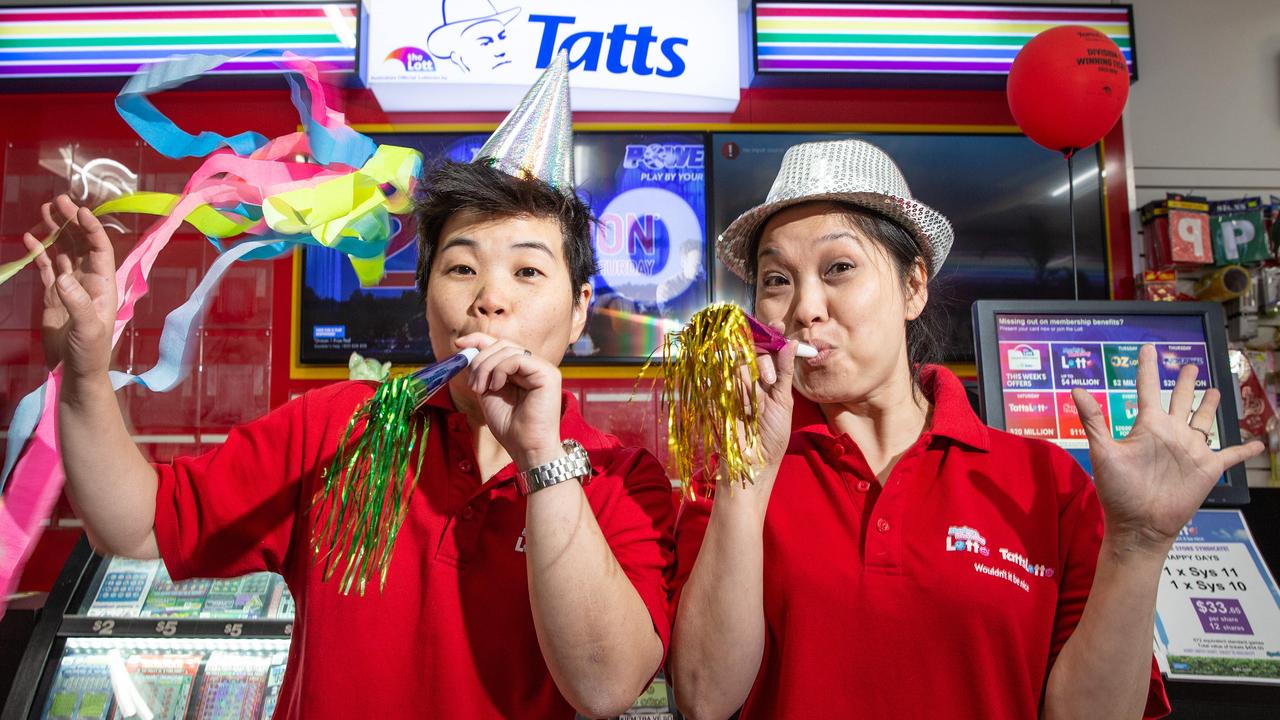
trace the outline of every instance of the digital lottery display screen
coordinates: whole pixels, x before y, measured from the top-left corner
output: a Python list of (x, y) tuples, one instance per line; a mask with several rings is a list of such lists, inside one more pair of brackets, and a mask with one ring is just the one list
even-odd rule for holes
[[(1077, 388), (1087, 391), (1099, 404), (1115, 439), (1124, 439), (1132, 429), (1138, 412), (1137, 388), (1138, 352), (1144, 344), (1153, 344), (1157, 353), (1159, 386), (1162, 403), (1166, 411), (1181, 367), (1191, 364), (1198, 367), (1193, 404), (1197, 407), (1206, 390), (1215, 386), (1203, 318), (1195, 315), (1130, 315), (1002, 314), (995, 315), (995, 330), (999, 356), (1000, 386), (1005, 430), (1015, 434), (1051, 441), (1066, 449), (1088, 469), (1087, 439), (1071, 391)], [(1210, 432), (1211, 445), (1217, 450), (1222, 445), (1216, 421)]]

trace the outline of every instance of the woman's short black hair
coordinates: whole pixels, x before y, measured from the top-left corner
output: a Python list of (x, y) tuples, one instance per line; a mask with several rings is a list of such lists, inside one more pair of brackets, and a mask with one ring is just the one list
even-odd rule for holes
[(578, 289), (598, 271), (592, 239), (592, 217), (589, 208), (577, 196), (563, 194), (537, 178), (516, 178), (481, 161), (472, 163), (443, 162), (425, 172), (420, 183), (422, 190), (415, 203), (414, 214), (417, 224), (418, 263), (416, 273), (417, 288), (424, 298), (441, 231), (450, 216), (460, 211), (472, 211), (491, 218), (531, 217), (557, 220), (562, 230), (563, 251), (571, 278), (571, 292), (577, 303)]
[[(911, 275), (916, 265), (922, 262), (927, 270), (931, 264), (931, 258), (926, 249), (904, 228), (896, 222), (870, 210), (855, 205), (835, 202), (850, 227), (877, 244), (891, 260), (904, 292), (909, 291)], [(939, 362), (942, 357), (942, 320), (938, 304), (928, 302), (918, 318), (906, 322), (906, 344), (914, 385), (919, 388), (920, 370), (926, 365)], [(752, 293), (757, 271), (757, 254), (764, 223), (753, 242), (747, 260), (748, 277), (752, 279)]]

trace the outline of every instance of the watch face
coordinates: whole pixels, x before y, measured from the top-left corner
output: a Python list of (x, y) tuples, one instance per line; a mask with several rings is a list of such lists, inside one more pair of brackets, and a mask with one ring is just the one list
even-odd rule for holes
[(569, 440), (565, 442), (565, 450), (580, 464), (578, 466), (585, 474), (581, 477), (584, 484), (591, 478), (592, 472), (588, 454), (584, 446), (575, 440)]

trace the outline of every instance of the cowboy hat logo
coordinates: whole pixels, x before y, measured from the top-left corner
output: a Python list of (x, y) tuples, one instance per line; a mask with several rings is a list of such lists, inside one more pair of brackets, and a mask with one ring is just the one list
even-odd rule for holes
[(508, 49), (508, 25), (522, 11), (520, 7), (498, 10), (491, 0), (441, 0), (442, 24), (432, 30), (428, 36), (427, 49), (436, 58), (448, 61), (464, 72), (482, 69), (495, 69), (512, 64)]

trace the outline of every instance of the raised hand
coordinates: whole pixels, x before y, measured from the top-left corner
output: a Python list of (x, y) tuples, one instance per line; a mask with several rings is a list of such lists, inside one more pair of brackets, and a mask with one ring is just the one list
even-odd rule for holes
[(780, 463), (790, 441), (793, 405), (792, 384), (795, 369), (797, 342), (793, 340), (776, 354), (761, 354), (757, 356), (757, 366), (760, 378), (755, 387), (756, 401), (756, 411), (760, 419), (761, 447), (766, 466), (775, 466)]
[(1158, 553), (1166, 553), (1180, 531), (1192, 517), (1225, 470), (1258, 454), (1265, 448), (1256, 441), (1214, 452), (1207, 443), (1221, 397), (1216, 389), (1207, 389), (1198, 408), (1192, 411), (1197, 366), (1187, 365), (1180, 370), (1167, 412), (1162, 407), (1155, 347), (1146, 344), (1140, 351), (1137, 381), (1138, 413), (1133, 429), (1123, 441), (1113, 439), (1110, 427), (1096, 401), (1085, 390), (1074, 390), (1072, 396), (1078, 409), (1088, 441), (1096, 489), (1104, 510), (1107, 535)]
[[(87, 208), (80, 208), (65, 194), (41, 206), (44, 231), (51, 233), (61, 230), (56, 241), (47, 251), (31, 233), (24, 234), (23, 241), (29, 250), (37, 253), (35, 260), (44, 290), (44, 307), (42, 315), (42, 340), (47, 364), (51, 368), (62, 362), (67, 379), (105, 376), (110, 363), (111, 337), (117, 310), (116, 269), (113, 247), (102, 225)], [(48, 250), (59, 250), (53, 257)]]
[(522, 471), (553, 460), (561, 455), (560, 421), (562, 408), (561, 375), (556, 366), (508, 340), (499, 340), (482, 333), (473, 333), (455, 341), (459, 348), (473, 347), (481, 350), (469, 367), (471, 390), (476, 393), (487, 426)]

